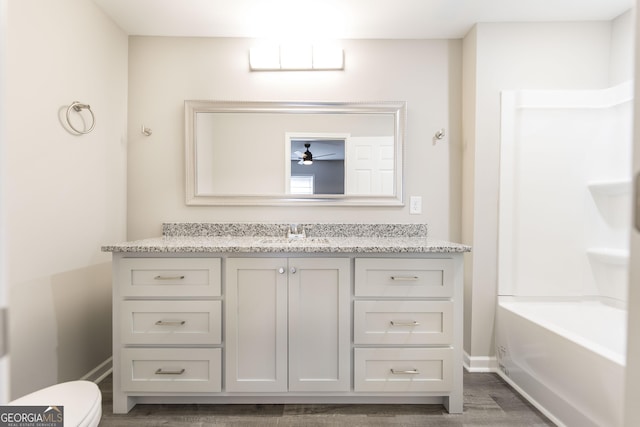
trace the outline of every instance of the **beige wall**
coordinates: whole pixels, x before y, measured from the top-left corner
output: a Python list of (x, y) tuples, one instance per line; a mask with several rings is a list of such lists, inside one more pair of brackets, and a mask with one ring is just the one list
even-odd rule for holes
[[(465, 74), (471, 66), (475, 68), (475, 73), (465, 80), (472, 93), (465, 93), (463, 112), (468, 112), (475, 123), (467, 123), (465, 114), (465, 150), (473, 150), (473, 154), (465, 152), (463, 168), (473, 172), (473, 177), (464, 180), (464, 242), (473, 245), (471, 270), (466, 277), (465, 316), (466, 320), (465, 341), (465, 352), (480, 363), (493, 354), (493, 329), (497, 283), (497, 258), (500, 146), (500, 91), (505, 90), (532, 89), (595, 89), (608, 87), (614, 74), (618, 79), (631, 77), (631, 70), (620, 59), (615, 67), (610, 60), (613, 51), (628, 52), (630, 44), (620, 47), (623, 37), (616, 37), (616, 45), (612, 44), (614, 30), (620, 22), (532, 24), (479, 24), (467, 36), (464, 42)], [(631, 34), (620, 27), (617, 32)], [(619, 66), (622, 70), (614, 73), (612, 69)]]
[[(160, 235), (162, 221), (224, 222), (245, 221), (270, 222), (375, 222), (428, 223), (431, 236), (444, 239), (460, 240), (461, 122), (461, 41), (433, 40), (344, 40), (346, 70), (334, 72), (250, 72), (248, 68), (248, 51), (253, 42), (249, 39), (131, 37), (129, 55), (129, 153), (128, 176), (128, 238), (133, 239)], [(189, 207), (185, 205), (183, 104), (186, 99), (325, 101), (407, 101), (408, 109), (405, 158), (405, 196), (423, 196), (423, 215), (409, 215), (408, 204), (404, 207)], [(446, 128), (447, 138), (436, 145), (431, 144), (433, 136), (439, 128)], [(152, 137), (143, 136), (139, 130), (142, 125), (153, 129)]]
[[(10, 319), (10, 399), (54, 383), (82, 377), (111, 356), (111, 289), (110, 254), (100, 252), (101, 244), (125, 239), (126, 201), (126, 156), (127, 36), (91, 2), (80, 0), (22, 0), (8, 2), (7, 18), (6, 91), (3, 95), (5, 131), (3, 136), (2, 201), (4, 208), (3, 264), (7, 269), (4, 273), (9, 295)], [(95, 131), (85, 136), (73, 136), (64, 129), (58, 117), (75, 100), (90, 104), (96, 116)]]

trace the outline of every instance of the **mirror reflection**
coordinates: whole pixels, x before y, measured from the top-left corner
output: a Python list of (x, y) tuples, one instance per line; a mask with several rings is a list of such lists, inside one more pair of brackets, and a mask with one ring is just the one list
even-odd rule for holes
[(321, 135), (306, 137), (289, 135), (291, 152), (289, 182), (289, 193), (298, 195), (327, 194), (345, 194), (345, 144), (347, 138), (325, 137)]
[(302, 103), (185, 101), (187, 196), (187, 205), (241, 204), (293, 204), (302, 203), (389, 205), (402, 205), (402, 155), (405, 107), (404, 103)]

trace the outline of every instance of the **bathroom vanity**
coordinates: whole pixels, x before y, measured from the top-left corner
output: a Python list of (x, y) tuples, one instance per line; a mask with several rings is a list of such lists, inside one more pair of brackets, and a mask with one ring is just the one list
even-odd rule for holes
[(164, 224), (162, 237), (102, 247), (113, 254), (113, 406), (116, 413), (127, 413), (136, 403), (443, 403), (450, 413), (462, 413), (463, 253), (470, 250), (469, 246), (428, 240), (426, 226), (410, 224), (302, 224), (307, 237), (287, 238), (287, 224)]

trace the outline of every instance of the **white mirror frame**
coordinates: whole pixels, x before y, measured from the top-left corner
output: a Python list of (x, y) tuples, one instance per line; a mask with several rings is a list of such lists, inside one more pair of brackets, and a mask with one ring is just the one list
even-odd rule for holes
[[(236, 206), (241, 205), (261, 205), (280, 206), (299, 205), (311, 206), (315, 205), (330, 206), (404, 206), (403, 183), (404, 142), (406, 121), (406, 101), (394, 102), (271, 102), (186, 100), (185, 105), (185, 161), (186, 183), (186, 204), (193, 206), (222, 205)], [(202, 112), (264, 113), (301, 114), (370, 114), (392, 115), (394, 124), (394, 193), (390, 195), (372, 196), (348, 195), (312, 195), (306, 196), (285, 194), (279, 195), (197, 195), (196, 128), (196, 114)]]

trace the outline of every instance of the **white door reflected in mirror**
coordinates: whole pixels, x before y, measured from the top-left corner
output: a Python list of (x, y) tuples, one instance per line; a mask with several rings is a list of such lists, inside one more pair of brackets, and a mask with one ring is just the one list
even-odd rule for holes
[(347, 193), (355, 195), (366, 195), (370, 194), (383, 195), (392, 195), (394, 190), (394, 163), (393, 136), (376, 136), (372, 137), (350, 137), (347, 144), (349, 160), (346, 171)]

